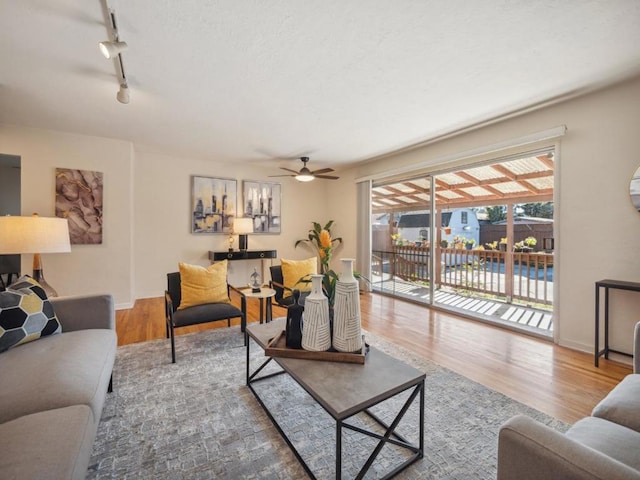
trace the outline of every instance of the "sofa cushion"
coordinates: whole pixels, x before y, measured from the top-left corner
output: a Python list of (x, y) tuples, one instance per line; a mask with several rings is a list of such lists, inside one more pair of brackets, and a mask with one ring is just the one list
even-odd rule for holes
[(177, 310), (186, 309), (197, 305), (201, 305), (209, 303), (230, 303), (230, 299), (228, 295), (227, 278), (227, 260), (212, 264), (206, 268), (201, 266), (188, 264), (180, 262), (179, 267), (181, 287), (181, 300)]
[(61, 332), (61, 326), (43, 288), (31, 277), (23, 276), (5, 291), (0, 293), (0, 353), (12, 347), (39, 339), (39, 338)]
[(640, 432), (640, 374), (629, 374), (593, 409), (592, 415), (598, 417), (614, 422)]
[(53, 335), (34, 342), (18, 346), (0, 354), (0, 423), (40, 411), (64, 407), (77, 404), (84, 404), (91, 408), (98, 423), (100, 417), (115, 358), (117, 341), (115, 331), (106, 329), (91, 329)]
[(91, 409), (85, 405), (76, 405), (58, 409), (49, 410), (24, 416), (0, 425), (0, 477), (11, 479), (85, 479), (96, 432), (96, 427)]
[(283, 294), (284, 298), (291, 296), (294, 288), (299, 290), (302, 292), (311, 291), (312, 286), (311, 282), (305, 283), (298, 283), (301, 278), (306, 277), (310, 280), (310, 275), (317, 274), (317, 260), (314, 256), (307, 259), (298, 261), (294, 260), (281, 259), (281, 263), (283, 279), (283, 285), (289, 290), (285, 290)]
[(566, 436), (580, 443), (596, 450), (624, 464), (637, 470), (640, 470), (640, 433), (631, 429), (603, 419), (595, 417), (588, 417), (582, 419), (577, 422), (567, 431)]

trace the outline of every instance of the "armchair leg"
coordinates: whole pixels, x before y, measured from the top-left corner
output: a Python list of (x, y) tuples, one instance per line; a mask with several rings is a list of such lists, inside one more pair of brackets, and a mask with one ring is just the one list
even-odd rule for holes
[(228, 327), (232, 326), (231, 325), (231, 318), (227, 318)]
[(108, 393), (112, 393), (113, 391), (113, 374), (111, 374), (111, 375), (108, 387)]
[(176, 363), (175, 349), (175, 345), (174, 328), (171, 324), (170, 331), (171, 348), (172, 354), (172, 363)]

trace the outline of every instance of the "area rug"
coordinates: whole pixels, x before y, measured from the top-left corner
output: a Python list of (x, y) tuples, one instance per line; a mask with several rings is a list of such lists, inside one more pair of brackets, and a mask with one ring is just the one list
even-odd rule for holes
[[(177, 364), (171, 364), (169, 340), (156, 340), (118, 348), (114, 374), (114, 392), (108, 394), (94, 447), (87, 479), (302, 479), (307, 475), (245, 384), (246, 352), (238, 326), (178, 336), (176, 340)], [(365, 336), (367, 343), (426, 372), (425, 415), (425, 456), (396, 477), (410, 479), (494, 479), (496, 475), (497, 441), (500, 425), (515, 414), (528, 415), (560, 431), (566, 430), (567, 425), (371, 334)], [(287, 375), (280, 375), (256, 385), (265, 401), (318, 479), (335, 478), (335, 421)], [(342, 478), (354, 478), (375, 446), (376, 440), (346, 429), (343, 434), (343, 459)], [(394, 446), (385, 446), (365, 478), (379, 478), (404, 460), (406, 453)], [(416, 401), (397, 429), (411, 441), (418, 440), (418, 405)], [(403, 393), (377, 406), (374, 412), (390, 422), (407, 398)], [(251, 367), (259, 366), (265, 353), (254, 343), (251, 349)], [(361, 414), (352, 422), (373, 428), (368, 416)]]

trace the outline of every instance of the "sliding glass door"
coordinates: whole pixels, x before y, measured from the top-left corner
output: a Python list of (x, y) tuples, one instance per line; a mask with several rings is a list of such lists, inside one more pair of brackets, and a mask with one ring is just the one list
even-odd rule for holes
[(554, 151), (547, 149), (426, 176), (374, 183), (371, 191), (372, 223), (372, 286), (375, 291), (422, 303), (436, 305), (462, 314), (533, 331), (542, 335), (551, 335), (553, 324), (552, 318), (554, 269), (553, 252), (554, 222), (553, 217)]

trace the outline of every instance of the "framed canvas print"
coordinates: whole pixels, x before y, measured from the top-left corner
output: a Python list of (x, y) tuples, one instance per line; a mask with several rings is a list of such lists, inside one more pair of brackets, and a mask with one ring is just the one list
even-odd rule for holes
[(192, 221), (192, 233), (201, 234), (217, 233), (228, 234), (232, 232), (233, 221), (236, 215), (237, 180), (231, 179), (197, 176), (192, 176), (192, 192), (191, 199)]
[(254, 233), (277, 234), (281, 233), (281, 184), (268, 182), (243, 181), (243, 213), (244, 217), (252, 218), (254, 225)]
[(56, 168), (56, 183), (55, 216), (62, 218), (67, 218), (71, 244), (102, 244), (103, 232), (103, 172), (62, 168)]

